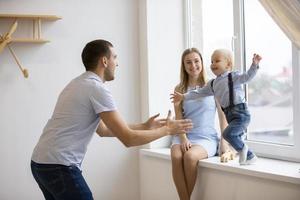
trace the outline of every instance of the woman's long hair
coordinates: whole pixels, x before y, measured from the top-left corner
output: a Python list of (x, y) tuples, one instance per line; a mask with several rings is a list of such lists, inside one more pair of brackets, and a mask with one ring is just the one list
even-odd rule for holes
[(200, 73), (198, 78), (198, 82), (202, 88), (207, 82), (207, 77), (204, 66), (203, 65), (203, 59), (201, 54), (197, 48), (189, 48), (184, 51), (181, 58), (181, 62), (180, 77), (180, 82), (177, 87), (179, 93), (186, 93), (188, 88), (189, 75), (188, 74), (185, 69), (184, 62), (184, 60), (187, 55), (191, 53), (197, 53), (199, 56), (201, 60), (202, 69)]

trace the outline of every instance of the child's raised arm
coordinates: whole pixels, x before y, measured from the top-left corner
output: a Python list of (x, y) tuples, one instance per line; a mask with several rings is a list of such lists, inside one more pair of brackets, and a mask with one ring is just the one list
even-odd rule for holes
[(259, 54), (254, 53), (252, 60), (252, 63), (255, 65), (259, 65), (259, 63), (262, 58)]
[(252, 64), (248, 70), (247, 71), (247, 72), (240, 74), (239, 73), (235, 76), (233, 78), (233, 82), (236, 84), (243, 84), (248, 82), (252, 80), (256, 74), (259, 67), (259, 64), (262, 58), (259, 54), (254, 54), (252, 60)]

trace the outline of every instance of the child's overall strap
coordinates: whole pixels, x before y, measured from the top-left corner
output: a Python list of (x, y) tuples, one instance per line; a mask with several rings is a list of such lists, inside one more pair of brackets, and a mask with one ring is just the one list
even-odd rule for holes
[(211, 84), (211, 89), (214, 94), (213, 84), (215, 79), (212, 79), (211, 83), (210, 86)]
[(234, 105), (234, 99), (233, 86), (232, 75), (230, 72), (228, 75), (228, 80), (229, 94), (229, 103), (230, 103), (229, 107), (233, 107)]

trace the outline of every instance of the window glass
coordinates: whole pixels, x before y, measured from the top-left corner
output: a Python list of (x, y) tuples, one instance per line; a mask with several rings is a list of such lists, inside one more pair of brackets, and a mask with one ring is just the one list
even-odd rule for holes
[(245, 11), (245, 48), (247, 68), (251, 65), (253, 53), (259, 53), (263, 58), (260, 65), (260, 68), (255, 78), (248, 84), (248, 99), (251, 116), (251, 120), (247, 139), (251, 140), (290, 145), (293, 145), (293, 104), (292, 100), (293, 95), (292, 74), (292, 45), (290, 41), (281, 30), (264, 9), (258, 1), (244, 1)]
[(211, 55), (214, 50), (218, 48), (224, 48), (231, 49), (231, 45), (233, 33), (233, 9), (232, 0), (203, 0), (201, 1), (197, 0), (193, 0), (192, 3), (193, 8), (192, 9), (192, 41), (194, 46), (202, 50), (203, 57), (204, 61), (204, 65), (208, 74), (211, 79), (215, 76), (210, 72)]

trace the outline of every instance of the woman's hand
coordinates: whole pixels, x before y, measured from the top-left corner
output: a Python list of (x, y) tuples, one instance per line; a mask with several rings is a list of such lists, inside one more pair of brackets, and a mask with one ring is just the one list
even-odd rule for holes
[(187, 139), (186, 138), (183, 142), (182, 140), (180, 147), (181, 145), (181, 149), (183, 153), (184, 153), (189, 150), (192, 146), (191, 142)]

